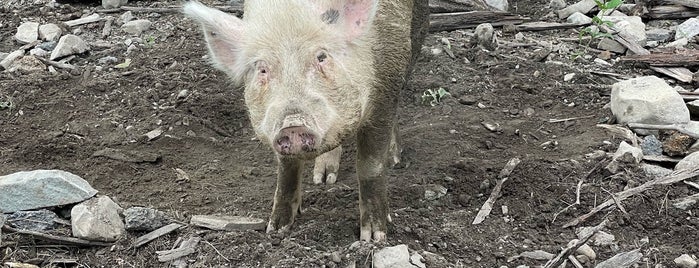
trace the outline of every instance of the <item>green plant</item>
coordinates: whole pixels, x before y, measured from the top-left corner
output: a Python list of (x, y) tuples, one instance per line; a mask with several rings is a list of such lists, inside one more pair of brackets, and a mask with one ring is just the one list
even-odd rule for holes
[(424, 91), (422, 96), (421, 96), (423, 104), (427, 102), (432, 106), (434, 106), (440, 103), (443, 97), (452, 95), (449, 92), (444, 89), (440, 87), (438, 90), (428, 89)]
[(583, 36), (590, 36), (587, 46), (594, 40), (605, 38), (612, 38), (611, 34), (606, 32), (602, 32), (598, 29), (602, 26), (611, 27), (615, 24), (610, 21), (602, 19), (601, 15), (606, 13), (607, 11), (615, 9), (623, 4), (623, 0), (594, 0), (596, 4), (600, 10), (599, 14), (592, 17), (592, 24), (597, 27), (587, 27), (580, 31), (579, 36), (579, 40), (582, 45)]
[(148, 47), (152, 47), (155, 43), (156, 38), (154, 36), (150, 35), (146, 38), (145, 43), (145, 45)]

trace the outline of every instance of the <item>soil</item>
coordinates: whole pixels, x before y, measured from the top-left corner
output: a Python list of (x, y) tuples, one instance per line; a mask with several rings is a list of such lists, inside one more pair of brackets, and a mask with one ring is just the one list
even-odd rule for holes
[[(166, 235), (140, 248), (131, 248), (131, 242), (145, 232), (132, 232), (111, 247), (69, 247), (38, 241), (22, 235), (3, 233), (0, 262), (16, 261), (47, 265), (53, 259), (75, 259), (78, 267), (167, 267), (157, 260), (156, 251), (171, 249), (179, 237), (201, 236), (197, 252), (187, 257), (190, 267), (329, 267), (370, 267), (372, 253), (383, 246), (406, 244), (412, 252), (420, 253), (429, 267), (507, 267), (542, 265), (545, 261), (513, 257), (525, 251), (542, 250), (556, 254), (576, 236), (576, 228), (562, 228), (563, 224), (585, 213), (617, 192), (652, 179), (634, 169), (612, 177), (602, 169), (610, 159), (585, 157), (596, 149), (613, 153), (622, 139), (595, 125), (612, 121), (608, 108), (610, 87), (616, 80), (590, 71), (614, 72), (631, 77), (654, 73), (639, 65), (600, 66), (592, 62), (598, 53), (578, 45), (576, 30), (525, 32), (526, 41), (515, 41), (515, 34), (498, 31), (500, 41), (515, 43), (549, 42), (551, 47), (502, 45), (493, 52), (470, 45), (471, 29), (429, 34), (409, 85), (401, 94), (400, 123), (404, 151), (402, 165), (388, 171), (392, 220), (386, 244), (355, 243), (358, 239), (358, 194), (353, 162), (355, 150), (349, 145), (343, 153), (343, 164), (336, 185), (313, 185), (308, 168), (303, 185), (303, 211), (286, 236), (255, 231), (223, 232), (191, 227)], [(116, 28), (104, 41), (100, 37), (104, 22), (79, 26), (82, 38), (110, 46), (92, 45), (91, 51), (72, 60), (78, 69), (26, 74), (0, 72), (0, 102), (12, 102), (0, 111), (0, 174), (37, 169), (64, 169), (80, 176), (124, 207), (143, 206), (155, 208), (184, 223), (197, 214), (239, 215), (267, 219), (271, 210), (276, 168), (273, 152), (254, 138), (242, 98), (242, 91), (229, 85), (224, 74), (207, 65), (205, 47), (197, 26), (177, 13), (133, 13), (138, 18), (148, 18), (155, 24), (141, 36), (139, 48), (127, 54), (125, 42), (130, 36)], [(699, 254), (699, 221), (695, 208), (683, 211), (668, 205), (669, 201), (698, 191), (681, 183), (656, 188), (621, 202), (625, 213), (615, 207), (594, 215), (579, 226), (594, 226), (606, 218), (610, 221), (604, 231), (616, 236), (613, 245), (593, 246), (598, 258), (583, 265), (588, 268), (617, 254), (637, 249), (642, 253), (641, 267), (674, 266), (673, 259), (683, 254)], [(0, 52), (11, 52), (20, 46), (12, 37), (21, 21), (60, 22), (93, 13), (100, 1), (61, 3), (50, 9), (43, 1), (28, 2), (0, 10)], [(505, 163), (516, 157), (522, 160), (505, 183), (490, 215), (481, 225), (470, 224), (491, 192)], [(159, 155), (156, 162), (130, 162), (92, 156), (95, 152), (107, 148)], [(514, 12), (538, 20), (549, 12), (547, 0), (524, 0), (511, 3)], [(442, 88), (451, 93), (434, 106), (423, 103), (423, 92)], [(436, 185), (446, 186), (447, 194), (435, 200), (426, 200), (424, 191)], [(131, 1), (132, 6), (167, 6), (179, 4), (175, 1)], [(164, 133), (151, 141), (142, 135), (158, 128)], [(576, 201), (577, 182), (582, 181), (579, 204), (564, 210)], [(114, 63), (98, 63), (105, 55), (118, 58)], [(445, 52), (444, 38), (449, 41), (454, 57)], [(114, 68), (128, 58), (132, 61), (126, 69)], [(176, 168), (184, 171), (190, 178), (178, 179)], [(333, 262), (331, 254), (340, 254), (341, 263)], [(567, 73), (576, 73), (570, 82), (563, 79)], [(575, 118), (551, 124), (549, 119)], [(223, 5), (227, 2), (203, 1), (208, 4)], [(484, 124), (497, 126), (491, 132)]]

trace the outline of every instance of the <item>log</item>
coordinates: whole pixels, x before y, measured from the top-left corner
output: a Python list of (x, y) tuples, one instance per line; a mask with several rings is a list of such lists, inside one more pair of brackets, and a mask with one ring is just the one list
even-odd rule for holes
[(429, 30), (431, 32), (449, 31), (459, 29), (475, 28), (478, 25), (484, 23), (489, 23), (495, 26), (501, 26), (509, 24), (520, 24), (526, 21), (530, 20), (530, 18), (517, 15), (506, 12), (496, 11), (471, 11), (469, 12), (439, 13), (430, 15)]
[(456, 12), (479, 11), (493, 11), (495, 10), (488, 5), (482, 0), (430, 0), (429, 5), (430, 13), (451, 13)]
[(684, 6), (676, 5), (671, 5), (667, 6), (658, 6), (651, 8), (649, 12), (645, 16), (646, 18), (655, 19), (682, 19), (694, 17), (699, 16), (699, 9), (688, 8)]
[(667, 0), (663, 2), (684, 6), (692, 8), (699, 9), (699, 0)]
[(675, 53), (656, 53), (645, 55), (634, 55), (623, 57), (619, 61), (632, 62), (639, 62), (646, 63), (653, 66), (694, 66), (699, 65), (699, 50), (687, 50), (683, 51), (679, 51)]

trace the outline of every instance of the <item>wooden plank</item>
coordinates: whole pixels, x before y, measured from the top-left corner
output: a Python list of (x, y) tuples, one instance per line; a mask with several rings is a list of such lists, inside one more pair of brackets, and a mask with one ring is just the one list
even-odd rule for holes
[(529, 18), (506, 12), (496, 11), (472, 11), (468, 12), (440, 13), (430, 15), (429, 32), (450, 31), (460, 29), (474, 28), (478, 25), (484, 23), (489, 23), (495, 26), (502, 26), (508, 24), (520, 24), (531, 19)]
[(694, 17), (699, 16), (699, 9), (688, 8), (684, 6), (676, 5), (670, 6), (660, 6), (652, 7), (648, 13), (644, 17), (655, 19), (681, 19), (690, 18)]
[(699, 0), (666, 0), (663, 2), (687, 7), (699, 9)]
[(657, 72), (664, 74), (684, 83), (688, 83), (692, 82), (694, 74), (688, 69), (687, 68), (679, 67), (670, 67), (672, 68), (664, 67), (660, 67), (650, 66), (650, 70), (651, 69)]
[(457, 12), (478, 11), (495, 10), (489, 6), (482, 0), (430, 0), (429, 5), (430, 13), (448, 13)]
[(154, 240), (159, 237), (174, 231), (183, 226), (182, 225), (175, 223), (171, 224), (167, 225), (153, 231), (134, 240), (133, 245), (134, 249)]
[(653, 66), (694, 66), (699, 65), (699, 50), (684, 50), (682, 51), (678, 51), (674, 53), (654, 53), (646, 55), (632, 55), (620, 58), (620, 61), (633, 62), (639, 62), (646, 63)]
[(161, 262), (166, 262), (178, 259), (196, 252), (196, 247), (200, 241), (201, 238), (197, 236), (194, 236), (181, 243), (180, 247), (175, 249), (162, 251), (155, 251), (158, 255), (158, 260)]

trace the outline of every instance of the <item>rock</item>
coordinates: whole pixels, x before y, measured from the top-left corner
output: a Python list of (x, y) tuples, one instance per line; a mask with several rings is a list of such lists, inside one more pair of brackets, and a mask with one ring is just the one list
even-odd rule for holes
[(19, 59), (14, 61), (8, 69), (9, 72), (14, 72), (16, 71), (23, 74), (42, 72), (46, 70), (46, 66), (39, 59), (34, 56), (25, 56)]
[(203, 215), (195, 215), (191, 217), (190, 224), (215, 230), (230, 231), (253, 230), (265, 230), (266, 226), (266, 221), (261, 219), (237, 216), (225, 216)]
[(426, 264), (424, 262), (424, 258), (420, 255), (421, 254), (415, 253), (410, 256), (410, 263), (417, 267), (422, 268), (426, 268)]
[(49, 55), (49, 52), (37, 47), (35, 47), (29, 51), (29, 54), (34, 56), (41, 57), (45, 57)]
[(477, 99), (473, 96), (469, 95), (463, 95), (459, 97), (458, 101), (460, 104), (467, 105), (472, 105), (477, 103)]
[(32, 42), (38, 40), (39, 32), (38, 34), (39, 23), (35, 22), (25, 22), (20, 25), (17, 29), (17, 31), (14, 37), (17, 41), (23, 44), (27, 44)]
[(170, 223), (170, 221), (166, 215), (162, 212), (151, 208), (137, 207), (132, 207), (125, 210), (123, 214), (125, 219), (125, 226), (126, 230), (131, 231), (151, 231), (157, 229)]
[(563, 80), (566, 82), (570, 81), (575, 77), (576, 73), (568, 73), (564, 75)]
[(102, 7), (105, 9), (111, 9), (118, 8), (128, 3), (128, 0), (102, 0)]
[(685, 197), (674, 200), (672, 202), (673, 207), (678, 208), (676, 209), (686, 210), (690, 208), (699, 201), (699, 194), (695, 194), (695, 195)]
[(693, 101), (686, 103), (686, 104), (691, 115), (698, 116), (699, 116), (699, 100), (693, 100)]
[(335, 251), (331, 253), (331, 260), (336, 263), (340, 263), (342, 260), (341, 255), (340, 257), (340, 252), (336, 251)]
[(646, 31), (646, 36), (648, 41), (666, 42), (672, 38), (671, 31), (667, 29), (659, 28), (652, 28), (647, 30)]
[(407, 245), (403, 244), (391, 247), (386, 247), (374, 253), (372, 261), (373, 265), (373, 268), (404, 268), (413, 266), (410, 262), (410, 257)]
[(508, 11), (508, 9), (509, 5), (507, 0), (485, 0), (485, 1), (487, 5), (496, 9), (500, 11)]
[(675, 170), (678, 170), (691, 169), (696, 167), (699, 166), (699, 152), (695, 152), (690, 154), (685, 157), (679, 162), (677, 164), (675, 167)]
[(592, 18), (589, 17), (580, 12), (576, 12), (567, 17), (567, 21), (568, 23), (583, 24), (587, 24), (592, 22)]
[(683, 156), (688, 154), (690, 148), (697, 140), (686, 134), (675, 131), (673, 131), (671, 135), (668, 136), (663, 139), (663, 144), (662, 148), (665, 153), (670, 156)]
[(536, 260), (549, 260), (555, 257), (555, 255), (551, 253), (541, 250), (535, 250), (533, 251), (529, 251), (523, 252), (517, 256), (521, 257)]
[(623, 167), (631, 165), (636, 165), (642, 160), (643, 156), (642, 149), (634, 147), (630, 145), (624, 141), (622, 141), (619, 146), (617, 150), (614, 154), (611, 162), (607, 165), (606, 169), (613, 174), (623, 171)]
[(131, 21), (135, 18), (132, 13), (131, 11), (126, 11), (119, 18), (122, 24)]
[(575, 251), (576, 253), (581, 254), (585, 256), (590, 260), (595, 260), (596, 258), (596, 254), (592, 248), (587, 244), (583, 244)]
[(683, 48), (687, 46), (689, 42), (687, 38), (681, 38), (669, 43), (662, 47), (671, 48)]
[(438, 199), (446, 195), (448, 189), (443, 186), (435, 184), (432, 184), (427, 186), (425, 190), (424, 195), (425, 200), (429, 201), (433, 201)]
[(648, 135), (643, 138), (643, 139), (640, 145), (641, 148), (644, 155), (651, 155), (658, 156), (662, 155), (662, 143), (653, 135)]
[(607, 260), (604, 261), (596, 265), (595, 268), (624, 268), (629, 267), (633, 265), (640, 260), (643, 255), (638, 249), (628, 252), (620, 253)]
[[(0, 213), (10, 213), (22, 210), (29, 210), (46, 207), (58, 206), (80, 202), (93, 196), (98, 192), (87, 182), (78, 176), (68, 172), (59, 170), (36, 170), (30, 171), (19, 172), (4, 176), (0, 176), (0, 194)], [(32, 193), (30, 196), (26, 193)]]
[(16, 50), (12, 52), (7, 55), (0, 61), (0, 65), (3, 69), (7, 69), (11, 66), (13, 62), (24, 55), (24, 50), (19, 49), (21, 50)]
[(580, 12), (581, 13), (586, 14), (593, 8), (597, 6), (594, 0), (583, 0), (557, 11), (557, 14), (561, 20), (568, 17), (572, 14), (576, 12)]
[(118, 62), (118, 58), (117, 58), (113, 56), (106, 56), (99, 59), (98, 58), (98, 63), (102, 65), (113, 64), (117, 62)]
[(60, 58), (71, 55), (76, 54), (84, 53), (90, 49), (87, 43), (82, 39), (76, 35), (68, 34), (60, 38), (55, 48), (51, 53), (50, 60), (54, 60)]
[(650, 164), (642, 163), (641, 168), (646, 175), (651, 178), (655, 178), (662, 177), (666, 176), (673, 172), (673, 170), (659, 166)]
[(618, 42), (612, 39), (608, 38), (602, 38), (597, 45), (598, 49), (612, 52), (620, 54), (626, 53), (625, 52), (627, 48)]
[(63, 32), (61, 28), (57, 25), (52, 23), (48, 24), (47, 24), (39, 26), (38, 30), (39, 34), (39, 38), (40, 38), (45, 41), (58, 41), (61, 36)]
[(686, 254), (683, 254), (680, 256), (673, 260), (677, 266), (681, 268), (693, 268), (697, 267), (697, 261), (693, 259), (690, 255)]
[(44, 209), (33, 211), (17, 211), (11, 214), (7, 217), (7, 221), (9, 225), (15, 228), (23, 230), (40, 231), (45, 231), (52, 230), (58, 227), (59, 219), (58, 215), (51, 211)]
[(125, 235), (125, 227), (118, 213), (123, 209), (106, 196), (99, 197), (90, 199), (73, 207), (71, 211), (71, 223), (73, 236), (87, 240), (111, 242), (117, 241)]
[(641, 46), (645, 46), (647, 41), (645, 26), (640, 17), (636, 16), (602, 16), (602, 21), (610, 21), (614, 23), (613, 28), (619, 32), (624, 33), (633, 38), (636, 43)]
[(689, 18), (689, 19), (677, 26), (675, 32), (675, 40), (677, 40), (683, 38), (691, 39), (695, 36), (699, 35), (699, 19), (697, 18)]
[(144, 19), (140, 19), (138, 20), (134, 20), (124, 23), (121, 27), (122, 30), (127, 33), (134, 35), (139, 35), (144, 31), (148, 30), (150, 27), (152, 23), (148, 20)]
[(489, 23), (482, 23), (477, 26), (475, 30), (475, 36), (477, 44), (489, 50), (494, 50), (497, 46), (497, 42), (494, 36), (494, 30), (493, 26)]
[(565, 8), (567, 5), (568, 4), (564, 1), (566, 0), (550, 0), (549, 5), (550, 8), (553, 9), (557, 10)]
[(615, 83), (612, 87), (611, 100), (611, 110), (619, 123), (628, 123), (633, 122), (637, 123), (658, 124), (686, 123), (690, 120), (688, 109), (679, 93), (672, 88), (663, 80), (654, 76), (644, 76)]
[(606, 246), (613, 245), (615, 240), (615, 236), (611, 234), (607, 233), (603, 231), (599, 231), (592, 237), (593, 243), (593, 245), (598, 246)]

